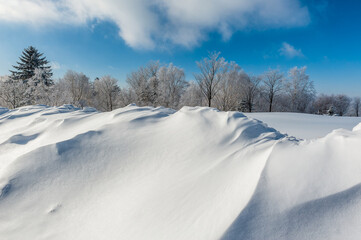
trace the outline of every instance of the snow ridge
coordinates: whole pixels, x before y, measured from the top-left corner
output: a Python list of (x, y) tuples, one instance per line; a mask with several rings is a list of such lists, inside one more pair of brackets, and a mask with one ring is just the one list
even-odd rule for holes
[(30, 106), (0, 112), (0, 239), (69, 239), (319, 239), (345, 237), (356, 239), (361, 236), (361, 231), (353, 227), (361, 223), (360, 176), (361, 164), (357, 150), (361, 143), (361, 132), (357, 127), (352, 131), (338, 130), (321, 139), (306, 141), (289, 138), (259, 121), (248, 118), (239, 112), (221, 112), (215, 109), (199, 107), (184, 107), (179, 111), (163, 108), (139, 107), (132, 105), (106, 113), (100, 113), (93, 109), (79, 109), (67, 105), (62, 107)]

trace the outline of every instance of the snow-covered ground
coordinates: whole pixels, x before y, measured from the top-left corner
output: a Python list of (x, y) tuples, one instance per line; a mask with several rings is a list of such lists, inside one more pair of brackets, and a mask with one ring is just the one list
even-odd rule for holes
[(361, 117), (342, 117), (330, 116), (318, 115), (295, 113), (273, 113), (245, 113), (246, 116), (257, 119), (264, 122), (269, 126), (274, 128), (283, 133), (287, 133), (289, 136), (293, 136), (299, 138), (306, 139), (319, 138), (325, 136), (334, 130), (341, 128), (351, 130), (357, 125), (361, 122)]
[[(130, 106), (107, 113), (99, 113), (91, 109), (80, 110), (69, 106), (54, 108), (42, 106), (29, 106), (10, 111), (0, 108), (0, 239), (73, 239), (86, 240), (108, 239), (256, 239), (361, 239), (361, 124), (351, 130), (336, 130), (325, 137), (306, 141), (288, 137), (258, 121), (236, 112), (220, 112), (214, 109), (184, 107), (178, 112), (163, 108), (138, 107)], [(267, 121), (271, 127), (283, 120), (288, 123), (298, 116), (293, 114), (282, 114), (276, 122)], [(315, 123), (307, 126), (317, 132), (325, 126)], [(291, 129), (283, 128), (282, 132), (297, 136)], [(308, 120), (315, 119), (320, 116), (309, 116)], [(251, 117), (262, 119), (260, 114)], [(317, 121), (323, 125), (329, 121)]]

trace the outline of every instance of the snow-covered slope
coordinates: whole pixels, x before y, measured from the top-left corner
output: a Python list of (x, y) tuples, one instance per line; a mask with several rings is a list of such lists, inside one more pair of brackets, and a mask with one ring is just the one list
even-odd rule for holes
[(269, 126), (275, 128), (282, 133), (286, 133), (290, 136), (305, 139), (310, 139), (324, 137), (333, 130), (341, 128), (351, 130), (357, 125), (361, 122), (361, 117), (340, 117), (320, 115), (309, 114), (295, 113), (275, 112), (269, 113), (257, 112), (255, 113), (244, 113), (248, 117), (257, 119), (265, 123)]
[(0, 239), (207, 239), (360, 239), (361, 231), (358, 227), (361, 223), (361, 159), (359, 149), (361, 142), (361, 124), (352, 131), (338, 130), (321, 139), (309, 141), (300, 141), (283, 135), (259, 121), (250, 119), (238, 112), (220, 112), (214, 109), (184, 107), (178, 112), (163, 108), (136, 107), (132, 105), (109, 113), (99, 113), (92, 109), (79, 110), (69, 106), (54, 108), (42, 106), (31, 106), (0, 113)]

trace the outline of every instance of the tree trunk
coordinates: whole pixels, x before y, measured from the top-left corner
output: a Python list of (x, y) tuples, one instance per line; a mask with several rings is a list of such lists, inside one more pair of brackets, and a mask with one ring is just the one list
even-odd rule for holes
[(272, 112), (272, 107), (273, 101), (274, 100), (270, 99), (269, 110), (269, 112)]

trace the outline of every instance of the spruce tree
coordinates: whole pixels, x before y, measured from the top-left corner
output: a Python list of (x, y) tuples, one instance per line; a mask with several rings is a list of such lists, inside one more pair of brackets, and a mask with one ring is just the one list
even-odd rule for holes
[(53, 74), (51, 68), (48, 64), (49, 63), (43, 55), (43, 53), (41, 53), (34, 47), (30, 46), (23, 51), (19, 61), (18, 61), (16, 66), (12, 66), (16, 69), (13, 71), (11, 70), (12, 75), (12, 79), (17, 80), (21, 80), (25, 83), (31, 78), (35, 75), (35, 69), (42, 70), (44, 79), (44, 83), (47, 87), (53, 84), (53, 82), (51, 78)]

